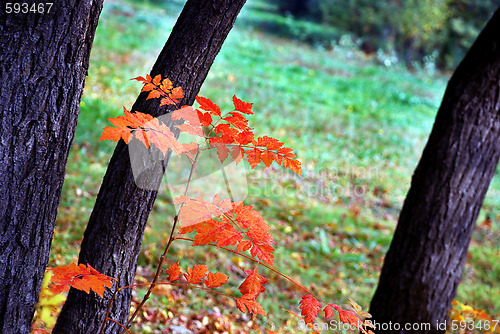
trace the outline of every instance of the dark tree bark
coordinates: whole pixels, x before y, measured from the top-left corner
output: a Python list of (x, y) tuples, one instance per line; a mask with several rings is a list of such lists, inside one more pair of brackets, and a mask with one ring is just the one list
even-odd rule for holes
[[(79, 259), (79, 263), (88, 263), (101, 272), (119, 280), (119, 287), (133, 284), (137, 262), (145, 226), (157, 195), (157, 191), (138, 188), (134, 179), (127, 145), (121, 140), (115, 150), (107, 170), (84, 236)], [(175, 86), (180, 86), (184, 89), (185, 97), (181, 104), (186, 105), (192, 104), (212, 64), (246, 0), (190, 0), (186, 4), (168, 40), (151, 71), (152, 76), (160, 74), (171, 79)], [(72, 289), (65, 304), (53, 333), (84, 333), (97, 332), (104, 318), (111, 292), (107, 292), (103, 299)], [(131, 289), (118, 293), (109, 317), (124, 324), (129, 314), (131, 299)], [(156, 117), (169, 111), (164, 107), (160, 108), (157, 100), (146, 100), (147, 94), (141, 93), (131, 110), (149, 113)], [(152, 185), (148, 189), (155, 188), (162, 176), (168, 160), (153, 167), (149, 167), (150, 173), (143, 177), (140, 183)], [(119, 325), (108, 323), (106, 333), (116, 332)]]
[[(44, 6), (45, 13), (9, 13), (4, 1), (0, 10), (0, 235), (0, 333), (28, 333), (48, 259), (58, 205), (65, 173), (67, 159), (76, 126), (80, 101), (89, 64), (89, 57), (94, 35), (102, 5), (102, 0), (68, 1), (61, 0), (54, 3), (47, 14), (48, 6)], [(31, 9), (33, 2), (25, 1)], [(36, 10), (43, 10), (37, 3)]]
[[(370, 311), (377, 323), (398, 323), (403, 324), (429, 323), (434, 327), (430, 330), (413, 332), (444, 333), (442, 328), (436, 328), (437, 321), (443, 323), (447, 318), (447, 313), (456, 294), (472, 232), (490, 182), (494, 175), (500, 156), (500, 34), (500, 10), (497, 10), (456, 70), (449, 82), (429, 139), (412, 179), (412, 183), (403, 207), (391, 246), (386, 256), (378, 287), (371, 303)], [(401, 333), (409, 331), (399, 330), (375, 330), (376, 333)]]

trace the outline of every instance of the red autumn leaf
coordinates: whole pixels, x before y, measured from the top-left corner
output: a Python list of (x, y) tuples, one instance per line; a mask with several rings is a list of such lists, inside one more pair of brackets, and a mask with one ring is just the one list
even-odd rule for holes
[(187, 122), (193, 125), (200, 125), (200, 120), (197, 111), (190, 106), (184, 106), (184, 107), (174, 110), (171, 114), (173, 120), (180, 120), (182, 119)]
[(167, 279), (171, 282), (175, 281), (179, 279), (181, 275), (181, 272), (179, 266), (179, 261), (177, 261), (177, 262), (169, 266), (168, 270), (166, 270), (167, 275), (168, 273), (168, 277)]
[(209, 112), (204, 113), (200, 112), (202, 111), (196, 110), (198, 114), (199, 119), (202, 126), (207, 126), (211, 125), (212, 121), (212, 118)]
[(208, 275), (208, 280), (204, 280), (205, 285), (209, 288), (215, 288), (221, 286), (227, 282), (229, 277), (226, 275), (222, 273), (215, 273), (209, 272)]
[(232, 159), (233, 158), (237, 165), (243, 158), (245, 152), (244, 149), (238, 146), (234, 146), (231, 152)]
[(333, 317), (334, 314), (332, 304), (330, 304), (326, 306), (323, 311), (324, 311), (325, 315), (325, 318), (329, 318)]
[(233, 96), (233, 102), (236, 110), (246, 114), (253, 114), (252, 110), (251, 112), (252, 107), (252, 103), (248, 103), (243, 101), (239, 99), (235, 96)]
[(200, 108), (206, 111), (208, 111), (213, 115), (221, 117), (221, 112), (220, 107), (211, 101), (210, 99), (199, 96), (198, 97), (197, 95), (196, 100), (200, 106)]
[(102, 298), (106, 287), (111, 288), (113, 278), (112, 278), (100, 273), (89, 265), (82, 264), (78, 265), (71, 263), (66, 266), (57, 267), (51, 269), (53, 275), (51, 279), (52, 283), (50, 287), (54, 294), (56, 294), (68, 289), (69, 285), (70, 286), (76, 289), (84, 291), (89, 294), (91, 289)]
[(273, 267), (273, 263), (274, 255), (271, 253), (275, 250), (272, 246), (265, 244), (264, 245), (260, 244), (253, 243), (252, 247), (250, 251), (251, 255), (268, 264)]
[(192, 142), (190, 143), (182, 143), (182, 146), (183, 154), (188, 155), (194, 155), (197, 153), (199, 146), (196, 142)]
[(217, 236), (217, 246), (220, 247), (224, 247), (232, 245), (236, 245), (240, 242), (242, 241), (242, 236), (241, 232), (237, 231), (231, 224), (227, 224), (223, 227), (229, 227), (231, 228), (226, 228), (222, 230), (220, 230)]
[(152, 99), (160, 97), (162, 95), (160, 91), (156, 90), (151, 90), (146, 99), (149, 100), (147, 99)]
[(183, 228), (209, 220), (213, 217), (220, 217), (225, 211), (233, 209), (229, 199), (220, 200), (218, 195), (216, 195), (212, 203), (206, 201), (201, 198), (197, 198), (196, 200), (191, 199), (186, 196), (182, 196), (178, 197), (174, 200), (174, 204), (179, 204), (184, 203), (179, 212), (178, 219)]
[(109, 118), (109, 119), (115, 127), (105, 127), (103, 133), (98, 141), (105, 140), (112, 140), (115, 142), (122, 139), (128, 144), (132, 138), (132, 132), (136, 129), (144, 125), (144, 123), (151, 121), (154, 118), (150, 115), (138, 112), (130, 113), (125, 107), (124, 110), (125, 116), (120, 116), (113, 118)]
[(278, 140), (274, 138), (266, 136), (262, 136), (257, 139), (257, 143), (256, 146), (265, 147), (269, 150), (276, 150), (285, 145)]
[(181, 99), (184, 97), (184, 93), (181, 87), (176, 87), (171, 90), (171, 93), (168, 94), (169, 97), (173, 102), (178, 103), (179, 103), (180, 99)]
[(152, 81), (152, 82), (155, 86), (159, 86), (161, 79), (161, 75), (159, 74), (157, 75), (156, 75)]
[(150, 83), (146, 83), (141, 90), (141, 92), (145, 92), (150, 91), (156, 88), (156, 86)]
[(158, 118), (154, 118), (142, 126), (143, 131), (136, 131), (135, 134), (136, 138), (140, 140), (144, 143), (146, 147), (149, 147), (149, 143), (154, 144), (164, 155), (170, 149), (176, 153), (177, 155), (181, 155), (183, 150), (182, 146), (177, 140), (172, 132), (168, 126), (164, 124), (160, 124)]
[(179, 125), (177, 125), (175, 126), (181, 130), (181, 132), (182, 132), (197, 136), (203, 137), (206, 135), (205, 134), (202, 129), (198, 126), (194, 126), (190, 124), (186, 123)]
[(206, 265), (195, 265), (192, 270), (189, 266), (187, 269), (187, 273), (183, 275), (186, 279), (188, 284), (196, 284), (201, 283), (206, 276), (208, 270)]
[(147, 81), (144, 77), (140, 76), (136, 77), (129, 80), (135, 80), (143, 82), (147, 82)]
[(213, 219), (199, 224), (193, 225), (194, 229), (197, 233), (194, 239), (193, 247), (194, 246), (206, 245), (212, 242), (216, 242), (218, 247), (231, 245), (229, 244), (237, 242), (242, 238), (238, 231), (237, 232), (230, 223), (218, 221)]
[(214, 133), (216, 134), (220, 134), (228, 136), (233, 137), (237, 136), (239, 133), (239, 131), (231, 126), (230, 124), (224, 123), (219, 123), (214, 129)]
[(235, 138), (238, 144), (242, 145), (246, 145), (253, 142), (254, 138), (254, 134), (252, 131), (248, 130), (244, 130), (236, 135), (236, 138)]
[(261, 150), (254, 148), (255, 149), (250, 149), (246, 151), (247, 159), (252, 169), (256, 167), (261, 161)]
[(249, 250), (252, 246), (252, 242), (247, 240), (246, 240), (239, 242), (237, 249), (239, 252), (243, 252)]
[(242, 297), (237, 299), (236, 298), (237, 308), (243, 313), (245, 313), (247, 309), (249, 313), (259, 314), (266, 315), (266, 313), (262, 306), (258, 302), (253, 299), (245, 298), (245, 296)]
[(359, 317), (357, 316), (355, 312), (347, 310), (344, 310), (339, 306), (335, 304), (330, 304), (339, 314), (339, 318), (341, 322), (352, 325), (356, 326), (358, 329), (363, 330), (363, 323)]
[(301, 315), (305, 317), (304, 318), (305, 323), (312, 323), (317, 317), (319, 311), (322, 305), (312, 295), (305, 295), (307, 296), (303, 296), (301, 302), (299, 303), (300, 307), (298, 307), (302, 310)]
[(221, 163), (222, 163), (226, 160), (229, 155), (230, 151), (226, 144), (215, 144), (217, 151), (218, 157)]
[(274, 158), (275, 154), (273, 152), (269, 151), (266, 150), (266, 151), (261, 152), (260, 159), (261, 157), (262, 163), (263, 161), (267, 168), (268, 167), (271, 165), (274, 160)]
[(285, 168), (288, 168), (300, 176), (301, 174), (301, 162), (298, 160), (292, 159), (288, 159), (286, 157), (283, 164)]
[(248, 129), (248, 120), (242, 114), (235, 112), (228, 113), (232, 116), (227, 116), (223, 118), (226, 122), (241, 130), (244, 130)]
[[(170, 79), (166, 78), (163, 81), (162, 79), (161, 85), (158, 87), (160, 88), (164, 91), (168, 91), (172, 89), (173, 88), (173, 84)], [(178, 88), (180, 88), (179, 86)]]
[(256, 268), (251, 270), (245, 270), (245, 273), (249, 275), (242, 283), (239, 288), (239, 291), (243, 294), (242, 298), (247, 298), (255, 300), (260, 293), (266, 291), (264, 286), (269, 280), (259, 274), (258, 273)]

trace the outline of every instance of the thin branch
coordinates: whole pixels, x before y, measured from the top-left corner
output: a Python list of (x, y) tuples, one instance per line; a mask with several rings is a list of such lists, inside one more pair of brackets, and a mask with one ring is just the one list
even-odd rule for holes
[[(132, 322), (139, 312), (142, 307), (149, 298), (158, 281), (164, 261), (173, 241), (175, 240), (175, 231), (178, 221), (179, 212), (183, 205), (181, 205), (177, 214), (174, 218), (172, 229), (170, 233), (170, 236), (164, 251), (159, 259), (158, 266), (156, 271), (155, 276), (146, 294), (138, 306), (133, 314), (129, 319), (126, 324), (126, 328), (130, 328)], [(189, 176), (184, 194), (186, 197), (195, 169), (196, 169), (201, 151), (199, 145), (198, 147), (197, 154), (191, 168)]]
[(128, 328), (125, 327), (125, 326), (118, 322), (110, 318), (106, 318), (106, 321), (108, 321), (108, 320), (117, 324), (121, 327), (122, 327), (124, 331), (126, 331), (131, 334), (133, 333), (129, 331)]
[[(265, 263), (255, 259), (247, 255), (243, 254), (238, 251), (236, 251), (226, 247), (219, 247), (217, 244), (209, 243), (207, 245), (219, 248), (229, 251), (233, 253), (241, 256), (263, 266), (264, 266), (297, 286), (304, 291), (314, 296), (319, 300), (326, 304), (328, 304), (327, 302), (317, 296), (311, 291), (302, 285), (286, 275), (275, 269), (269, 265)], [(180, 237), (175, 237), (176, 240), (183, 240), (195, 242), (195, 240), (190, 238)]]

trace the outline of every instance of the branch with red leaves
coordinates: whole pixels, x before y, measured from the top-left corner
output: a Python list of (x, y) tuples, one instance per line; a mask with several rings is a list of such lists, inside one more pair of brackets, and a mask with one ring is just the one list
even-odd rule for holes
[[(332, 317), (335, 309), (341, 321), (354, 326), (366, 334), (370, 334), (369, 325), (364, 319), (371, 316), (351, 300), (352, 310), (345, 310), (335, 304), (328, 304), (316, 296), (309, 290), (274, 268), (274, 247), (276, 243), (269, 232), (270, 228), (261, 215), (251, 206), (215, 195), (211, 201), (187, 196), (191, 179), (201, 153), (214, 148), (221, 163), (230, 157), (238, 164), (245, 159), (252, 169), (262, 163), (268, 167), (274, 162), (301, 176), (301, 164), (292, 150), (277, 139), (267, 136), (256, 137), (246, 116), (253, 114), (252, 105), (233, 96), (234, 110), (223, 113), (220, 107), (208, 98), (196, 97), (199, 109), (188, 106), (179, 107), (179, 102), (184, 96), (183, 88), (175, 86), (170, 80), (159, 75), (153, 78), (149, 75), (133, 79), (143, 83), (142, 92), (148, 93), (147, 99), (160, 98), (160, 106), (173, 105), (177, 107), (171, 114), (174, 125), (180, 132), (193, 136), (192, 143), (180, 143), (169, 127), (159, 119), (138, 111), (132, 112), (124, 108), (124, 115), (109, 119), (114, 126), (105, 127), (99, 140), (123, 141), (127, 144), (137, 139), (150, 149), (157, 148), (164, 156), (170, 150), (180, 156), (185, 154), (192, 164), (184, 195), (176, 198), (173, 203), (181, 205), (175, 217), (169, 239), (159, 260), (157, 270), (152, 282), (145, 284), (137, 284), (116, 289), (108, 305), (108, 310), (101, 329), (103, 333), (116, 294), (123, 289), (145, 285), (149, 286), (147, 293), (125, 325), (119, 324), (126, 332), (157, 284), (169, 284), (181, 286), (191, 286), (235, 299), (237, 308), (244, 313), (267, 314), (256, 298), (264, 291), (268, 279), (257, 272), (257, 266), (261, 265), (277, 273), (302, 289), (307, 293), (300, 302), (301, 315), (308, 326), (313, 323), (322, 308), (326, 318)], [(178, 262), (172, 263), (164, 273), (162, 268), (173, 240), (191, 240), (194, 246), (209, 245), (235, 253), (257, 262), (256, 268), (243, 271), (247, 276), (238, 288), (242, 296), (236, 297), (214, 290), (228, 282), (229, 277), (222, 273), (208, 271), (207, 265), (198, 264), (183, 270)], [(105, 276), (89, 266), (71, 264), (65, 267), (54, 268), (53, 290), (59, 292), (71, 286), (89, 293), (91, 289), (102, 297), (106, 287), (110, 288), (112, 278)], [(178, 223), (178, 234), (194, 234), (191, 238), (175, 237)], [(166, 274), (166, 282), (159, 281), (162, 273)], [(187, 283), (176, 283), (182, 279)]]

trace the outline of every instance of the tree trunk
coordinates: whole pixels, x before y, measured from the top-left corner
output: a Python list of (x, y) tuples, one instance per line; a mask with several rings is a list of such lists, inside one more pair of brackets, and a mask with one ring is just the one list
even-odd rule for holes
[[(20, 13), (15, 14), (14, 1), (10, 12), (4, 1), (0, 10), (0, 226), (0, 333), (28, 333), (48, 259), (69, 150), (73, 139), (93, 39), (103, 0), (61, 1), (54, 2), (48, 13), (48, 5), (36, 5), (36, 10), (44, 13), (22, 12), (25, 6), (21, 3)], [(30, 10), (33, 2), (25, 1)]]
[[(146, 223), (157, 195), (157, 191), (139, 188), (134, 180), (127, 146), (121, 140), (115, 150), (107, 170), (85, 233), (81, 248), (79, 263), (88, 263), (101, 272), (119, 280), (119, 287), (133, 284), (139, 252)], [(188, 0), (166, 44), (151, 71), (153, 77), (158, 74), (171, 79), (175, 86), (182, 86), (186, 95), (180, 105), (191, 105), (195, 98), (212, 64), (231, 28), (245, 0)], [(71, 289), (53, 333), (84, 333), (97, 332), (103, 322), (111, 292), (107, 291), (102, 300), (93, 293), (89, 295), (83, 292)], [(129, 315), (131, 299), (131, 292), (129, 288), (119, 293), (113, 304), (110, 317), (123, 324)], [(156, 117), (169, 111), (164, 107), (160, 108), (158, 99), (146, 101), (147, 93), (141, 93), (131, 110), (149, 113)], [(154, 189), (161, 179), (167, 161), (150, 169), (151, 173), (142, 181), (151, 185), (150, 189)], [(106, 333), (116, 332), (119, 325), (108, 323)]]
[[(391, 320), (393, 330), (375, 329), (376, 333), (397, 333), (412, 332), (404, 329), (405, 324), (429, 323), (433, 329), (412, 331), (415, 332), (444, 333), (443, 325), (459, 284), (468, 246), (477, 217), (500, 157), (500, 44), (500, 11), (498, 9), (456, 70), (449, 82), (429, 139), (412, 179), (412, 183), (403, 207), (391, 246), (386, 256), (378, 287), (371, 303), (371, 311), (376, 322), (387, 326)], [(399, 323), (401, 327), (397, 329), (394, 323)]]

